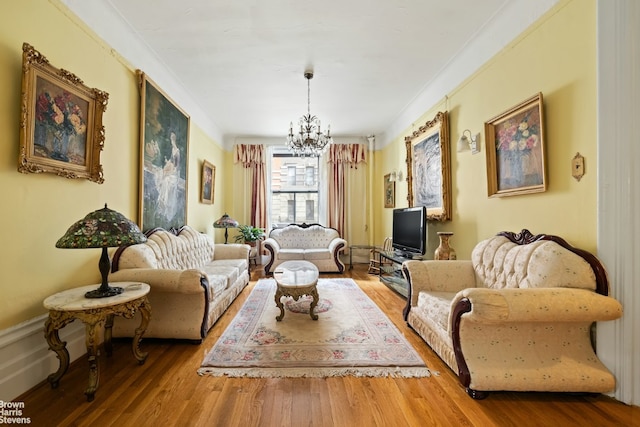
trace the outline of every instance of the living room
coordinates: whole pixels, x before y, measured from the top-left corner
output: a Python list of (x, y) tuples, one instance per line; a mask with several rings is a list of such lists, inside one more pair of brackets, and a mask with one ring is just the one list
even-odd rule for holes
[[(450, 114), (452, 221), (429, 223), (430, 247), (434, 247), (437, 231), (453, 231), (452, 243), (460, 258), (468, 258), (476, 242), (504, 230), (517, 231), (525, 227), (536, 233), (559, 234), (574, 245), (600, 255), (613, 278), (611, 294), (625, 305), (625, 316), (614, 325), (599, 326), (598, 353), (617, 377), (616, 399), (637, 405), (637, 365), (626, 349), (635, 348), (638, 322), (630, 315), (638, 305), (638, 291), (633, 289), (634, 272), (623, 276), (620, 261), (635, 259), (626, 231), (637, 232), (630, 220), (617, 222), (621, 230), (608, 228), (617, 220), (606, 206), (622, 206), (628, 199), (611, 193), (612, 181), (601, 182), (603, 176), (616, 175), (619, 165), (603, 170), (610, 141), (603, 141), (602, 101), (601, 59), (598, 46), (604, 36), (597, 26), (608, 23), (602, 1), (561, 0), (467, 78), (417, 112), (410, 108), (399, 124), (389, 128), (380, 148), (373, 151), (364, 169), (373, 179), (373, 190), (366, 200), (366, 216), (355, 207), (349, 219), (354, 230), (350, 243), (381, 243), (391, 232), (391, 209), (384, 208), (383, 176), (394, 171), (406, 171), (405, 137), (444, 110)], [(97, 255), (94, 251), (61, 251), (53, 244), (75, 220), (107, 204), (135, 221), (139, 207), (139, 93), (135, 69), (144, 66), (129, 63), (73, 14), (61, 0), (14, 1), (0, 17), (3, 46), (0, 71), (6, 89), (0, 122), (9, 135), (8, 143), (2, 145), (3, 214), (7, 244), (1, 250), (1, 281), (5, 295), (0, 305), (1, 352), (4, 367), (1, 399), (10, 400), (36, 383), (47, 377), (55, 361), (42, 338), (41, 328), (46, 314), (41, 301), (60, 290), (98, 282)], [(87, 84), (110, 93), (104, 119), (106, 139), (101, 158), (105, 180), (101, 186), (87, 180), (69, 180), (49, 174), (21, 174), (16, 171), (19, 142), (22, 43), (30, 43), (57, 66), (74, 72)], [(548, 190), (541, 193), (502, 198), (487, 198), (484, 122), (540, 91), (544, 96)], [(230, 143), (217, 135), (212, 119), (191, 110), (188, 168), (188, 224), (223, 243), (223, 231), (214, 228), (212, 222), (227, 211), (244, 224), (250, 218), (249, 183), (243, 170), (234, 164), (232, 144), (248, 142), (240, 138)], [(215, 203), (200, 204), (200, 172), (204, 159), (216, 166)], [(482, 134), (480, 155), (455, 151), (454, 144), (466, 129)], [(577, 152), (584, 156), (587, 173), (578, 181), (572, 175), (571, 162)], [(76, 358), (83, 350), (84, 331), (78, 324), (67, 339), (75, 344)], [(396, 207), (406, 206), (408, 191), (406, 180), (396, 184)], [(35, 348), (48, 362), (34, 365), (22, 362)], [(162, 88), (180, 102), (179, 93), (166, 85)], [(632, 160), (638, 148), (622, 145)], [(616, 10), (619, 16), (633, 7), (622, 4)], [(14, 342), (22, 343), (17, 357)], [(617, 128), (621, 141), (627, 134)], [(244, 197), (238, 197), (238, 189), (244, 189)]]

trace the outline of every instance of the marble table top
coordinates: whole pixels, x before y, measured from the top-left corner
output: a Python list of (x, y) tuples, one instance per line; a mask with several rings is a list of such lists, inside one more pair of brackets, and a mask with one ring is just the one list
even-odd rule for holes
[(148, 284), (139, 282), (109, 282), (110, 287), (122, 287), (124, 290), (121, 294), (103, 298), (86, 298), (85, 293), (99, 288), (100, 284), (89, 285), (66, 290), (50, 296), (44, 300), (43, 304), (45, 308), (49, 310), (66, 311), (77, 311), (107, 307), (128, 302), (144, 296), (149, 293), (150, 287)]
[(290, 261), (286, 261), (278, 265), (274, 271), (273, 276), (277, 283), (282, 287), (302, 287), (316, 284), (319, 276), (319, 271), (315, 265), (307, 261), (299, 261), (294, 260)]

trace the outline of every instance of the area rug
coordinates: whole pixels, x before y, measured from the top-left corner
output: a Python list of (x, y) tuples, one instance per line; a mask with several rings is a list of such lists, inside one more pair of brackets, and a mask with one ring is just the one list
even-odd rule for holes
[(296, 301), (289, 297), (283, 297), (285, 315), (282, 321), (275, 321), (280, 312), (274, 301), (276, 286), (274, 279), (260, 279), (237, 315), (204, 359), (198, 373), (204, 375), (239, 377), (329, 377), (333, 376), (404, 377), (429, 377), (430, 373), (422, 359), (391, 321), (352, 279), (319, 279), (317, 287), (320, 300), (315, 312), (320, 318), (314, 322), (309, 315), (310, 297), (305, 296)]

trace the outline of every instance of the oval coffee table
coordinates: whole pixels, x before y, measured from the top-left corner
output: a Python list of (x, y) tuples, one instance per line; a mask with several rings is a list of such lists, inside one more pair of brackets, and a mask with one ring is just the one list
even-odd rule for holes
[(284, 296), (288, 296), (293, 298), (297, 301), (301, 296), (306, 295), (311, 296), (313, 299), (310, 305), (309, 314), (313, 320), (317, 320), (318, 316), (313, 312), (319, 301), (316, 284), (319, 276), (319, 271), (315, 265), (307, 261), (285, 261), (277, 266), (273, 274), (273, 276), (277, 284), (277, 289), (275, 295), (275, 301), (277, 306), (280, 310), (280, 315), (276, 317), (276, 321), (281, 321), (284, 316), (284, 306), (280, 299)]

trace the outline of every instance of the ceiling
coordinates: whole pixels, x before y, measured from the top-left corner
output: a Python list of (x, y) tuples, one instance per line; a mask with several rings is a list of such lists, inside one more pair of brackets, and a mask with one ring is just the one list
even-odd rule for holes
[[(307, 112), (307, 81), (302, 74), (312, 69), (310, 111), (322, 120), (323, 128), (330, 123), (333, 136), (363, 136), (387, 132), (423, 93), (448, 74), (447, 69), (466, 51), (478, 44), (476, 39), (491, 37), (492, 22), (499, 22), (525, 6), (536, 9), (527, 15), (539, 15), (556, 0), (503, 0), (322, 0), (178, 0), (62, 0), (71, 9), (135, 68), (140, 68), (185, 110), (210, 122), (214, 132), (226, 140), (237, 137), (284, 137), (290, 124)], [(514, 37), (508, 34), (508, 41), (493, 37), (500, 45), (491, 48), (492, 55)], [(536, 16), (518, 24), (516, 35)], [(419, 112), (418, 116), (435, 103), (431, 102)], [(467, 75), (481, 63), (467, 69)], [(412, 123), (404, 121), (402, 127)]]

